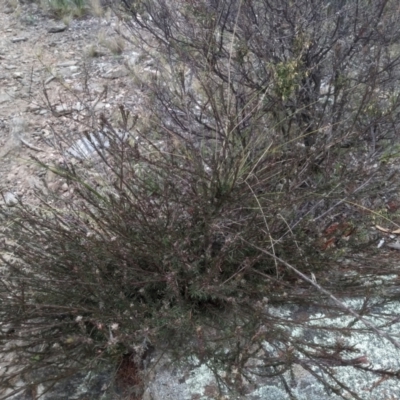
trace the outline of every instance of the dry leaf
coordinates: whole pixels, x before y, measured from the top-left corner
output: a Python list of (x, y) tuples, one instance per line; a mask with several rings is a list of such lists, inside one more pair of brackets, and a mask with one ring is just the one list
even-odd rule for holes
[(336, 238), (334, 237), (332, 238), (331, 238), (325, 241), (322, 246), (322, 250), (325, 250), (331, 247), (335, 246), (335, 244)]
[(335, 223), (331, 225), (324, 231), (325, 235), (330, 235), (334, 233), (334, 232), (338, 230), (339, 226), (339, 223)]
[(342, 235), (345, 237), (348, 237), (353, 234), (356, 230), (356, 229), (357, 228), (353, 227), (350, 226), (346, 228)]
[(388, 229), (382, 227), (378, 225), (374, 226), (380, 231), (387, 233), (391, 233), (392, 232)]

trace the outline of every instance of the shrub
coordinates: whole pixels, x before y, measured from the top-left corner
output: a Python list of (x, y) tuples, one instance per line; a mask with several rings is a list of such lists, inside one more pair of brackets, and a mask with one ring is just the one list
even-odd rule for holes
[[(5, 238), (2, 253), (4, 272), (0, 310), (9, 329), (3, 340), (17, 339), (8, 351), (17, 349), (29, 370), (57, 364), (58, 375), (129, 353), (141, 358), (147, 345), (174, 354), (177, 360), (195, 356), (198, 361), (229, 372), (223, 383), (241, 391), (232, 371), (274, 376), (290, 370), (295, 362), (309, 370), (331, 390), (356, 396), (350, 387), (334, 379), (334, 366), (347, 365), (374, 372), (395, 375), (399, 372), (363, 366), (365, 357), (351, 358), (357, 350), (341, 342), (320, 344), (290, 331), (308, 324), (276, 312), (275, 306), (315, 305), (331, 312), (354, 315), (372, 331), (389, 339), (395, 347), (398, 342), (368, 322), (368, 315), (383, 287), (365, 286), (365, 280), (396, 272), (392, 264), (379, 271), (374, 263), (348, 267), (345, 275), (339, 260), (358, 252), (373, 253), (364, 234), (371, 219), (363, 214), (382, 193), (388, 193), (398, 186), (382, 180), (391, 165), (378, 162), (383, 154), (390, 159), (398, 123), (399, 99), (395, 82), (399, 71), (397, 8), (395, 2), (328, 2), (317, 9), (311, 1), (221, 1), (173, 2), (155, 1), (119, 1), (113, 6), (130, 31), (128, 38), (141, 50), (143, 60), (131, 66), (132, 82), (142, 92), (135, 109), (120, 108), (120, 126), (102, 114), (95, 134), (84, 137), (95, 150), (95, 157), (77, 164), (66, 157), (62, 166), (45, 166), (63, 178), (74, 191), (72, 198), (59, 198), (55, 193), (39, 194), (40, 205), (21, 204), (14, 210), (2, 209)], [(360, 295), (368, 305), (352, 312), (335, 298)], [(250, 366), (249, 359), (260, 357), (262, 366)], [(358, 332), (358, 326), (342, 328), (349, 335)], [(314, 330), (340, 329), (314, 325)], [(310, 368), (310, 361), (320, 368), (321, 373)], [(151, 61), (151, 68), (143, 67), (144, 59)]]

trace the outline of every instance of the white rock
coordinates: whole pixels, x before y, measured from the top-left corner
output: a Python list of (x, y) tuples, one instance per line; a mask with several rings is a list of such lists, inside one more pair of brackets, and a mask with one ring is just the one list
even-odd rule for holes
[(4, 199), (6, 206), (11, 207), (13, 207), (17, 205), (18, 203), (19, 202), (17, 197), (14, 193), (10, 192), (6, 192), (4, 195)]
[[(84, 137), (80, 139), (67, 149), (67, 153), (74, 157), (78, 159), (86, 159), (88, 158), (97, 152), (96, 148), (99, 150), (107, 149), (110, 145), (109, 138), (101, 132), (96, 133), (98, 134), (92, 133), (89, 136), (90, 139)], [(127, 140), (129, 136), (129, 133), (121, 131), (122, 132), (117, 132), (117, 136), (122, 140)]]

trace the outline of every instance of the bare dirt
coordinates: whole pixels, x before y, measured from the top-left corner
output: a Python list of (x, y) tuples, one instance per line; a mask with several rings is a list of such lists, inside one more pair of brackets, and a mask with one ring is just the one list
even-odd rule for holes
[(73, 143), (78, 134), (91, 129), (87, 124), (88, 114), (92, 115), (92, 122), (102, 112), (111, 117), (119, 105), (132, 106), (135, 95), (129, 92), (129, 65), (134, 54), (126, 41), (122, 46), (118, 36), (118, 20), (109, 12), (100, 17), (87, 16), (81, 19), (73, 19), (67, 25), (45, 13), (35, 4), (20, 4), (15, 9), (0, 0), (0, 189), (2, 193), (11, 193), (24, 201), (32, 199), (35, 188), (42, 187), (44, 181), (68, 195), (68, 187), (33, 162), (31, 155), (47, 163), (56, 162), (65, 155), (66, 142)]

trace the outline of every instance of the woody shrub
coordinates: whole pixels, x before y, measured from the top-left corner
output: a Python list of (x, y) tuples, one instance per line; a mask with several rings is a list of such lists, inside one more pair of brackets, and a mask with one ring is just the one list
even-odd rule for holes
[[(399, 98), (396, 85), (399, 70), (397, 5), (389, 0), (375, 3), (350, 1), (325, 2), (318, 7), (311, 1), (173, 1), (118, 1), (113, 7), (127, 28), (121, 35), (136, 45), (142, 54), (130, 67), (132, 83), (140, 92), (136, 107), (129, 111), (121, 104), (119, 123), (103, 115), (87, 140), (95, 150), (93, 156), (78, 163), (65, 156), (62, 166), (42, 165), (62, 177), (74, 191), (72, 198), (61, 198), (54, 193), (38, 193), (39, 205), (20, 204), (11, 212), (3, 207), (3, 270), (0, 311), (2, 318), (4, 352), (17, 351), (24, 360), (23, 374), (58, 365), (50, 380), (96, 364), (116, 362), (125, 354), (135, 354), (138, 366), (150, 347), (174, 355), (176, 359), (209, 365), (229, 389), (241, 394), (243, 375), (282, 376), (298, 363), (324, 383), (326, 389), (342, 396), (363, 397), (335, 378), (334, 367), (345, 366), (393, 377), (399, 372), (366, 365), (367, 357), (341, 340), (318, 344), (305, 335), (292, 334), (297, 329), (310, 328), (308, 319), (295, 319), (285, 312), (276, 312), (277, 307), (317, 307), (335, 315), (354, 315), (355, 321), (346, 328), (313, 325), (314, 332), (336, 332), (352, 336), (364, 328), (390, 339), (389, 335), (370, 324), (360, 329), (357, 320), (367, 321), (373, 307), (392, 301), (396, 283), (365, 286), (365, 281), (396, 272), (392, 264), (380, 269), (364, 260), (362, 276), (359, 263), (346, 264), (346, 274), (340, 261), (356, 254), (374, 255), (363, 232), (372, 221), (368, 213), (382, 194), (390, 195), (397, 187), (395, 182), (381, 179), (390, 172), (398, 124)], [(365, 300), (359, 309), (353, 311), (334, 299), (353, 295)], [(2, 375), (3, 381), (11, 383), (13, 376)]]

